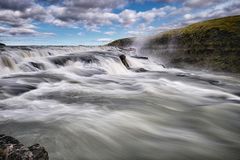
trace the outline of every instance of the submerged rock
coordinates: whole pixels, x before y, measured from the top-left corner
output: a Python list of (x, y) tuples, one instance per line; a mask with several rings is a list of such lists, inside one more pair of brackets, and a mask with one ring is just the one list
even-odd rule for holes
[(134, 68), (130, 70), (133, 70), (131, 71), (138, 72), (145, 72), (149, 71), (143, 68)]
[(143, 59), (148, 60), (148, 57), (140, 56), (130, 56), (137, 59)]
[(0, 135), (0, 160), (47, 160), (49, 159), (48, 154), (48, 153), (45, 149), (45, 148), (38, 144), (35, 144), (29, 147), (26, 147), (22, 144), (16, 139), (12, 137), (3, 135)]

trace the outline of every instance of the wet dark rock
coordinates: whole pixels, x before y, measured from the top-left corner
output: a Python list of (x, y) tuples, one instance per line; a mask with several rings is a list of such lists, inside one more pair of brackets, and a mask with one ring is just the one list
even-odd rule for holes
[(40, 70), (45, 70), (44, 64), (40, 63), (33, 62), (29, 62), (32, 66)]
[(240, 92), (238, 92), (236, 93), (233, 94), (240, 97)]
[(130, 70), (133, 70), (131, 71), (138, 72), (145, 72), (149, 71), (143, 68), (135, 68)]
[(9, 94), (12, 95), (19, 95), (26, 92), (36, 89), (37, 87), (32, 85), (24, 84), (15, 83), (11, 84), (6, 84), (3, 86), (2, 87), (0, 83), (0, 91), (4, 91), (4, 92)]
[(30, 151), (31, 151), (33, 155), (33, 159), (36, 160), (34, 159), (39, 160), (44, 160), (48, 159), (48, 154), (45, 149), (44, 147), (43, 147), (39, 144), (35, 144), (33, 145), (29, 147), (28, 147)]
[(2, 47), (7, 46), (5, 44), (1, 43), (0, 42), (0, 47)]
[(73, 54), (66, 56), (62, 56), (50, 57), (49, 60), (56, 65), (58, 65), (62, 66), (66, 64), (66, 62), (71, 61), (75, 62), (77, 61), (81, 61), (85, 63), (97, 63), (100, 61), (92, 55), (78, 55)]
[(131, 56), (131, 57), (139, 59), (143, 59), (147, 60), (148, 58), (149, 57), (139, 56)]
[(126, 56), (124, 55), (120, 55), (119, 57), (121, 61), (127, 69), (130, 69), (130, 67), (128, 63), (127, 64)]
[(182, 73), (178, 73), (177, 75), (176, 73), (176, 76), (181, 77), (189, 77), (187, 75)]
[(45, 148), (38, 144), (34, 144), (33, 146), (27, 147), (26, 147), (22, 144), (16, 139), (12, 137), (3, 135), (0, 135), (0, 160), (47, 160), (49, 159), (48, 154), (48, 153), (45, 149)]
[(128, 69), (135, 72), (146, 72), (149, 71), (143, 68), (131, 68), (128, 63), (125, 55), (120, 55), (119, 57), (121, 61), (127, 69)]

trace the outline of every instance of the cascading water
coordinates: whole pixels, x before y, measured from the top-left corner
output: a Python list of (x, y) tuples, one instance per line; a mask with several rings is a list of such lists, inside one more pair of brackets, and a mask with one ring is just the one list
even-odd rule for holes
[[(240, 79), (238, 75), (220, 74), (165, 68), (154, 59), (140, 59), (113, 47), (79, 47), (7, 47), (0, 53), (0, 133), (14, 136), (27, 145), (39, 143), (46, 147), (51, 159), (80, 160), (166, 160), (175, 159), (180, 160), (193, 159), (197, 160), (208, 159), (221, 159), (238, 160), (240, 156)], [(124, 53), (131, 69), (127, 69), (118, 57)], [(144, 72), (134, 72), (139, 68), (145, 68)]]

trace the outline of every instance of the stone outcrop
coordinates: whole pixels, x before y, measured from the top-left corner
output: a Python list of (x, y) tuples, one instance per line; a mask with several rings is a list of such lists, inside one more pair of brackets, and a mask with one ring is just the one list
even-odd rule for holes
[(48, 154), (44, 147), (38, 144), (35, 144), (29, 147), (26, 147), (22, 144), (16, 139), (12, 137), (3, 135), (0, 135), (0, 160), (47, 160), (49, 159)]
[(130, 67), (126, 59), (126, 56), (124, 55), (120, 55), (119, 57), (124, 66), (128, 69), (130, 69)]
[[(119, 56), (120, 59), (124, 66), (128, 69), (135, 72), (146, 72), (149, 71), (143, 68), (131, 68), (128, 63), (125, 54), (124, 56), (123, 54)], [(149, 59), (146, 57), (139, 57), (135, 56), (134, 58), (145, 59)]]
[(7, 46), (5, 44), (1, 43), (0, 42), (0, 47), (2, 47)]

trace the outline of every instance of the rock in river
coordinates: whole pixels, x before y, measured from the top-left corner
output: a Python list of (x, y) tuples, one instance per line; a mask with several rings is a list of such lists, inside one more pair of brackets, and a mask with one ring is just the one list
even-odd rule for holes
[(29, 147), (26, 147), (22, 144), (16, 139), (12, 137), (3, 135), (0, 135), (0, 160), (47, 160), (49, 159), (48, 154), (48, 153), (45, 149), (45, 148), (38, 144), (35, 144)]

